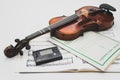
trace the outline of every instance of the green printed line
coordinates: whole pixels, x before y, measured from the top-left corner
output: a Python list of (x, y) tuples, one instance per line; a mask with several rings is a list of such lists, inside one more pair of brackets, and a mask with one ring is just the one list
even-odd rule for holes
[(119, 48), (107, 59), (103, 64), (104, 65), (114, 54), (120, 50), (120, 48)]
[(115, 48), (120, 45), (118, 44), (117, 44), (107, 52), (100, 60), (100, 61), (105, 58), (108, 54), (109, 53)]

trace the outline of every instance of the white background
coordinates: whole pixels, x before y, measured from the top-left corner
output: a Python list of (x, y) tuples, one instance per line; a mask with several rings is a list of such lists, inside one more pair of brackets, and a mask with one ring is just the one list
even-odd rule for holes
[[(113, 6), (117, 9), (117, 12), (114, 12), (115, 20), (115, 25), (112, 27), (115, 27), (115, 32), (119, 35), (120, 29), (119, 30), (120, 16), (120, 4), (118, 0), (0, 0), (0, 80), (44, 80), (42, 79), (49, 80), (72, 80), (96, 80), (100, 79), (109, 80), (119, 80), (120, 78), (120, 73), (48, 73), (30, 74), (21, 74), (14, 72), (14, 70), (18, 64), (14, 63), (14, 59), (15, 60), (21, 61), (16, 58), (15, 56), (13, 59), (9, 59), (4, 56), (3, 52), (5, 47), (9, 45), (10, 44), (15, 44), (14, 41), (15, 38), (19, 38), (21, 39), (30, 34), (47, 26), (48, 26), (48, 21), (53, 17), (64, 15), (68, 16), (69, 15), (73, 14), (75, 11), (83, 6), (90, 5), (98, 6), (103, 3), (107, 3), (112, 5)], [(118, 38), (119, 40), (119, 36), (118, 35)]]

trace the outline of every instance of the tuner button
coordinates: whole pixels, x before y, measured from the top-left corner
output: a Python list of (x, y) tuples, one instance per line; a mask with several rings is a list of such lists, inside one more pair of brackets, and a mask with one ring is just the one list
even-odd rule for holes
[(20, 40), (19, 39), (15, 39), (15, 42), (20, 42)]

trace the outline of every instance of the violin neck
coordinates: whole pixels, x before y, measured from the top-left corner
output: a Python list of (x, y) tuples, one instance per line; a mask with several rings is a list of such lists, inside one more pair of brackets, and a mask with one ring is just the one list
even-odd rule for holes
[(73, 15), (67, 17), (49, 26), (45, 28), (43, 28), (43, 29), (36, 32), (26, 37), (27, 40), (31, 40), (35, 38), (48, 32), (50, 32), (50, 31), (55, 29), (66, 25), (69, 24), (74, 21), (78, 21), (76, 20), (80, 18), (79, 17), (77, 14), (73, 14)]
[(51, 31), (52, 30), (48, 27), (47, 27), (45, 28), (44, 28), (41, 30), (35, 32), (25, 38), (26, 39), (29, 41), (39, 36)]

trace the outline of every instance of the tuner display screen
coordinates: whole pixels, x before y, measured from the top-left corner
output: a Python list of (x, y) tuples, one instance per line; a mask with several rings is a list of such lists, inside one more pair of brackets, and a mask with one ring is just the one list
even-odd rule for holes
[(53, 54), (53, 50), (51, 49), (46, 49), (48, 50), (44, 50), (39, 52), (41, 56), (48, 55), (49, 54)]

